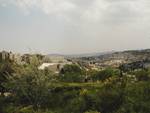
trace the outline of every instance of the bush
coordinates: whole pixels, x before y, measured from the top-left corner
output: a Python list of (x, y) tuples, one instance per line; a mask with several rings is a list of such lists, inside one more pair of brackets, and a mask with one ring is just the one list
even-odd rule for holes
[(138, 81), (146, 81), (150, 80), (150, 77), (148, 71), (144, 70), (139, 70), (141, 71), (137, 71), (135, 74)]
[(46, 76), (43, 71), (41, 71), (34, 69), (35, 70), (30, 71), (32, 70), (25, 71), (22, 75), (17, 75), (9, 79), (9, 83), (5, 85), (9, 88), (9, 89), (12, 94), (14, 94), (14, 98), (15, 98), (17, 103), (19, 103), (23, 105), (33, 105), (33, 107), (38, 108), (42, 106), (47, 106), (47, 97), (48, 99), (50, 92), (49, 94), (49, 89), (50, 81), (51, 81), (49, 76)]
[(95, 74), (91, 76), (93, 80), (94, 81), (98, 81), (99, 80), (104, 81), (109, 78), (111, 77), (118, 76), (119, 76), (120, 72), (119, 74), (119, 70), (111, 69), (112, 68), (107, 68), (107, 69), (100, 71), (96, 73), (93, 73)]
[(79, 66), (75, 65), (65, 65), (64, 67), (60, 72), (60, 80), (64, 82), (83, 82), (84, 80), (83, 72)]
[(121, 113), (119, 111), (121, 111), (123, 113), (150, 113), (150, 94), (149, 96), (150, 92), (150, 82), (140, 81), (142, 82), (138, 82), (133, 84), (128, 84), (125, 90), (125, 98), (124, 102), (118, 111), (117, 113)]

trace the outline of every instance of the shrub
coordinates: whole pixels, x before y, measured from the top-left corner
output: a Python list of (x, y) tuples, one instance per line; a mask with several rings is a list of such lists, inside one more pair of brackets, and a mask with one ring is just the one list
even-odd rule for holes
[(114, 69), (108, 68), (107, 69), (100, 71), (96, 73), (92, 76), (93, 81), (95, 81), (99, 80), (104, 81), (109, 78), (111, 77), (118, 76), (119, 75), (119, 71)]
[(79, 66), (75, 65), (65, 65), (63, 69), (62, 67), (62, 70), (60, 72), (60, 80), (64, 82), (83, 82), (84, 80), (83, 72)]

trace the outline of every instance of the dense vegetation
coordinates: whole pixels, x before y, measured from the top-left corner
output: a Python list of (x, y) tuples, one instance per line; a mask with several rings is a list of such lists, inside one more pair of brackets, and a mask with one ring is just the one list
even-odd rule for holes
[(6, 61), (0, 63), (0, 113), (150, 113), (150, 69), (137, 69), (124, 72), (123, 68), (114, 69), (110, 68), (100, 71), (93, 71), (95, 70), (86, 71), (82, 68), (77, 65), (67, 65), (61, 70), (59, 74), (55, 74), (46, 69), (46, 70), (37, 70), (38, 61), (34, 59), (32, 63), (23, 65), (19, 65), (13, 62)]

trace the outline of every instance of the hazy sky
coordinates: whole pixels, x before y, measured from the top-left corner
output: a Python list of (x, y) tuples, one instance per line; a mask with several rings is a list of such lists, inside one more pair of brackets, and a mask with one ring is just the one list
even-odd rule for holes
[(70, 54), (83, 53), (98, 52), (116, 50), (133, 49), (150, 48), (150, 0), (0, 0), (0, 50), (10, 50), (16, 52), (30, 52), (53, 53)]

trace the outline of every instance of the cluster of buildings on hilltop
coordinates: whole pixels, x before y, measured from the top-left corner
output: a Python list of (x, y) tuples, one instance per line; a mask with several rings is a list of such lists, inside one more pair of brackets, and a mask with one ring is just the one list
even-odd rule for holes
[(143, 54), (143, 53), (134, 54), (128, 53), (124, 53), (120, 52), (118, 53), (117, 53), (105, 55), (100, 56), (96, 57), (85, 57), (73, 59), (73, 60), (77, 62), (82, 66), (86, 68), (88, 70), (102, 70), (109, 67), (118, 68), (122, 65), (124, 65), (124, 67), (129, 69), (134, 68), (150, 68), (150, 53)]
[(6, 61), (4, 60), (14, 61), (15, 59), (15, 55), (11, 52), (2, 51), (1, 53), (0, 51), (0, 61)]
[(36, 55), (25, 54), (23, 55), (19, 54), (15, 54), (11, 52), (3, 51), (1, 52), (0, 53), (0, 61), (12, 61), (18, 64), (21, 64), (30, 63), (32, 57), (35, 56), (40, 59), (41, 57), (42, 59), (42, 55), (34, 54)]

